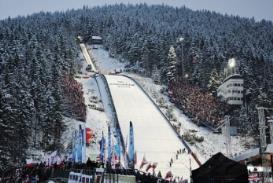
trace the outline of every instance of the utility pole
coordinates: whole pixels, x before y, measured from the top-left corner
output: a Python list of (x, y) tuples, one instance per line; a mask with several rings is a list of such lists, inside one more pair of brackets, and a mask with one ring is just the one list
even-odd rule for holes
[(194, 182), (192, 180), (192, 171), (191, 158), (191, 154), (189, 154), (189, 158), (190, 172), (190, 183)]
[[(273, 108), (257, 107), (258, 113), (259, 122), (260, 140), (260, 156), (262, 160), (263, 175), (262, 179), (262, 183), (270, 183), (270, 179), (269, 175), (268, 164), (267, 160), (265, 156), (266, 146), (267, 148), (266, 135), (266, 131), (267, 127), (266, 125), (265, 110), (269, 111), (270, 109), (272, 112)], [(273, 130), (273, 126), (272, 124), (273, 120), (269, 118), (268, 122), (270, 126), (270, 139), (273, 140), (272, 134)]]
[(226, 152), (228, 157), (232, 156), (231, 155), (231, 143), (230, 128), (230, 117), (231, 116), (227, 115), (225, 117), (225, 131), (226, 147)]
[(273, 143), (273, 116), (271, 117), (269, 117), (267, 122), (268, 122), (270, 130), (270, 143)]
[(266, 178), (267, 180), (267, 171), (265, 167), (266, 167), (266, 161), (264, 153), (265, 153), (266, 147), (267, 146), (266, 141), (266, 132), (265, 117), (264, 112), (265, 108), (261, 107), (256, 108), (258, 109), (259, 126), (260, 136), (260, 156), (262, 160), (262, 166), (263, 170), (262, 183), (267, 183)]

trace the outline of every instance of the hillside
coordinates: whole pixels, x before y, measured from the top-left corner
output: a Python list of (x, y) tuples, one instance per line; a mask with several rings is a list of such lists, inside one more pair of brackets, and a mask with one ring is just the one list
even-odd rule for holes
[[(257, 118), (256, 105), (272, 106), (273, 90), (273, 27), (272, 22), (266, 21), (257, 22), (253, 19), (249, 19), (223, 15), (207, 11), (193, 11), (184, 7), (176, 8), (165, 6), (150, 6), (143, 5), (116, 5), (82, 9), (63, 12), (34, 14), (30, 16), (4, 20), (0, 21), (0, 159), (0, 167), (15, 164), (20, 164), (27, 155), (27, 150), (32, 148), (50, 150), (63, 148), (60, 142), (61, 135), (65, 128), (63, 116), (74, 118), (84, 121), (86, 116), (81, 87), (72, 77), (78, 70), (78, 56), (79, 48), (76, 42), (77, 35), (81, 35), (87, 39), (92, 35), (101, 35), (104, 41), (104, 45), (113, 56), (130, 63), (128, 67), (138, 66), (146, 71), (146, 75), (152, 77), (154, 72), (158, 72), (162, 81), (167, 84), (168, 58), (169, 49), (172, 44), (177, 56), (177, 60), (175, 77), (183, 79), (185, 73), (190, 84), (208, 90), (208, 85), (212, 71), (215, 70), (220, 76), (229, 58), (234, 57), (239, 61), (241, 73), (246, 80), (245, 88), (250, 92), (248, 96), (249, 118), (245, 120), (244, 126), (251, 124), (252, 128), (256, 130)], [(176, 42), (179, 37), (183, 37), (183, 42)], [(183, 71), (181, 63), (181, 59), (184, 64)], [(240, 114), (246, 110), (239, 110)]]

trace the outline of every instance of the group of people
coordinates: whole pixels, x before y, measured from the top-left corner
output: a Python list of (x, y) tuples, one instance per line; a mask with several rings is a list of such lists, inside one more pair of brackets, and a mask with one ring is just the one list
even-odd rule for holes
[(3, 179), (2, 182), (5, 183), (11, 182), (18, 183), (38, 183), (46, 180), (50, 177), (51, 173), (53, 167), (46, 166), (46, 163), (42, 163), (42, 161), (40, 164), (36, 164), (26, 165), (22, 167), (18, 168), (13, 168), (9, 170), (9, 172), (4, 173)]
[(194, 85), (188, 83), (178, 82), (172, 84), (169, 89), (169, 94), (171, 99), (187, 116), (191, 117), (194, 122), (198, 124), (202, 123), (212, 127), (217, 127), (224, 118), (225, 113), (228, 109), (227, 105), (219, 101), (216, 97), (212, 95), (212, 93), (204, 89)]
[(82, 85), (75, 80), (72, 76), (67, 75), (63, 77), (65, 78), (64, 79), (63, 83), (64, 87), (63, 87), (65, 95), (65, 102), (70, 105), (65, 105), (71, 107), (74, 112), (73, 113), (77, 119), (84, 121), (85, 121), (86, 117), (86, 107), (84, 101), (83, 93), (82, 89)]
[[(175, 158), (177, 161), (180, 154), (181, 156), (181, 154), (186, 152), (186, 148), (181, 149), (177, 150), (175, 157)], [(170, 164), (170, 168), (174, 162), (173, 158), (171, 158), (169, 164)]]
[[(72, 171), (79, 170), (84, 173), (88, 173), (93, 172), (94, 174), (95, 169), (98, 168), (105, 167), (104, 164), (99, 162), (95, 162), (88, 159), (86, 163), (73, 163), (69, 161), (64, 161), (60, 164), (54, 164), (49, 166), (44, 162), (28, 165), (26, 165), (20, 168), (12, 169), (9, 175), (3, 180), (3, 183), (7, 182), (22, 183), (35, 183), (44, 182), (48, 180), (53, 177), (58, 175), (58, 173), (63, 174), (63, 172), (67, 172)], [(161, 177), (161, 174), (158, 176), (132, 169), (123, 169), (125, 168), (112, 169), (110, 166), (105, 168), (105, 173), (117, 174), (124, 175), (134, 175), (137, 181), (143, 183), (165, 183), (170, 182), (165, 180)]]

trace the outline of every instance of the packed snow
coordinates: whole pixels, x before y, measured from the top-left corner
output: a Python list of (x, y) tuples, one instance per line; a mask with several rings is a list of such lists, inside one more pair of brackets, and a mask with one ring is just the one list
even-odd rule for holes
[(84, 45), (86, 44), (80, 43), (80, 47), (82, 51), (82, 53), (87, 63), (91, 65), (93, 71), (96, 72), (97, 71), (94, 64), (93, 63), (89, 54), (90, 54), (87, 50), (86, 46)]
[[(172, 109), (172, 113), (177, 121), (172, 123), (181, 123), (181, 135), (186, 132), (200, 137), (204, 137), (204, 142), (196, 143), (190, 146), (199, 154), (200, 159), (205, 161), (218, 152), (222, 152), (223, 154), (227, 155), (226, 146), (225, 142), (226, 142), (225, 136), (222, 134), (218, 134), (214, 133), (210, 130), (204, 127), (197, 126), (196, 124), (192, 123), (190, 119), (186, 116), (185, 116), (181, 110), (174, 106), (174, 104), (170, 102), (168, 98), (165, 93), (160, 92), (164, 86), (155, 84), (151, 78), (147, 78), (136, 74), (131, 74), (127, 73), (125, 74), (133, 78), (144, 88), (146, 92), (148, 92), (152, 99), (157, 103), (159, 99), (163, 99), (166, 107), (167, 106)], [(243, 145), (247, 143), (252, 143), (252, 138), (246, 138), (238, 136), (231, 136), (231, 152), (233, 157), (245, 151), (247, 148)], [(167, 108), (163, 107), (160, 109), (166, 113), (166, 109)]]
[[(167, 121), (153, 104), (150, 100), (136, 83), (127, 77), (114, 75), (105, 75), (111, 92), (124, 139), (127, 139), (129, 135), (129, 122), (132, 121), (134, 128), (135, 147), (137, 156), (137, 167), (139, 167), (144, 156), (149, 161), (152, 163), (158, 163), (156, 171), (160, 171), (164, 175), (171, 170), (174, 175), (186, 178), (190, 178), (190, 171), (189, 158), (191, 158), (192, 166), (193, 169), (199, 167), (195, 161), (189, 154), (185, 153), (181, 154), (177, 160), (176, 157), (177, 151), (185, 148), (181, 141), (177, 136), (177, 135)], [(170, 166), (171, 159), (175, 162)]]
[(103, 49), (103, 47), (99, 45), (98, 44), (95, 50), (92, 46), (87, 46), (89, 50), (89, 52), (92, 56), (92, 60), (93, 60), (98, 70), (103, 74), (107, 74), (116, 71), (114, 70), (118, 71), (124, 69), (125, 64), (120, 62), (116, 59), (109, 56), (109, 52)]

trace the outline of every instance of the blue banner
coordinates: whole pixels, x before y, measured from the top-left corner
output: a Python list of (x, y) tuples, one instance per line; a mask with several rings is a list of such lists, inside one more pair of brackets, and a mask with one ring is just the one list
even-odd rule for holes
[(81, 131), (82, 143), (82, 163), (85, 163), (86, 161), (86, 130), (85, 125)]
[(77, 144), (77, 162), (82, 162), (82, 129), (80, 124), (79, 127), (78, 135)]
[(102, 137), (100, 141), (99, 140), (100, 150), (100, 159), (103, 163), (104, 162), (104, 158), (105, 146), (105, 140), (103, 132), (102, 133)]
[(111, 139), (111, 133), (110, 124), (108, 127), (108, 158), (107, 162), (110, 163), (111, 163), (112, 156), (112, 152)]
[(114, 147), (115, 153), (118, 157), (119, 159), (121, 155), (121, 153), (120, 144), (119, 146), (118, 142)]
[(73, 135), (72, 144), (72, 161), (75, 162), (77, 161), (77, 153), (76, 155), (77, 151), (77, 147), (76, 149), (77, 145), (77, 137), (76, 139), (77, 135), (77, 131), (74, 131)]
[(130, 132), (129, 136), (130, 134), (129, 139), (129, 150), (128, 154), (129, 158), (129, 166), (130, 168), (134, 168), (135, 160), (135, 156), (134, 141), (134, 136), (133, 125), (131, 121), (130, 122)]

